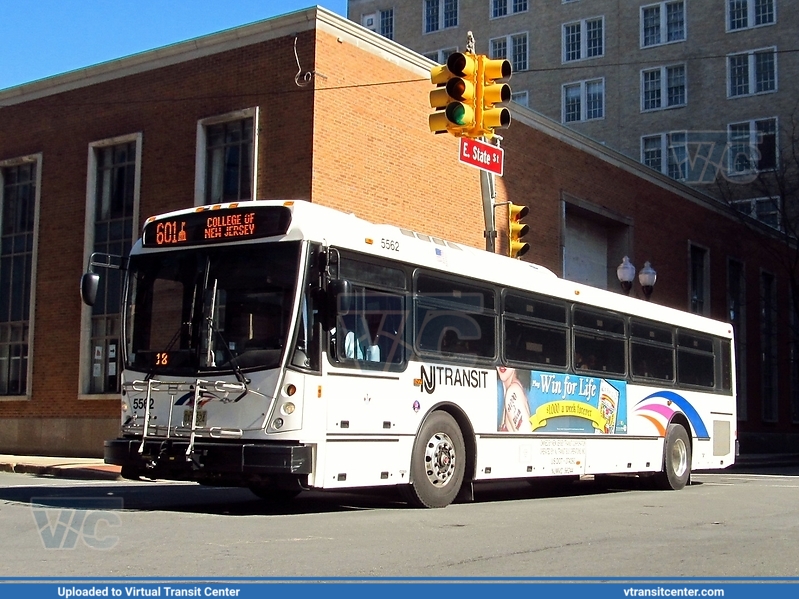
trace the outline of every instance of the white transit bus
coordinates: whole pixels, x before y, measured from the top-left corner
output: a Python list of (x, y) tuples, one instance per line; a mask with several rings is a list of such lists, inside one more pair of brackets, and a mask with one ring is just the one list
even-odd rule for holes
[(122, 476), (196, 481), (204, 484), (245, 486), (267, 500), (285, 500), (307, 489), (348, 489), (398, 485), (411, 505), (442, 508), (479, 481), (608, 474), (644, 475), (660, 488), (680, 489), (688, 483), (692, 469), (721, 469), (734, 463), (737, 443), (732, 325), (557, 278), (545, 268), (388, 225), (379, 225), (305, 201), (251, 201), (188, 209), (150, 218), (127, 259), (95, 255), (80, 287), (85, 302), (91, 304), (98, 285), (97, 266), (118, 265), (124, 272), (121, 435), (105, 443), (105, 461), (122, 466)]

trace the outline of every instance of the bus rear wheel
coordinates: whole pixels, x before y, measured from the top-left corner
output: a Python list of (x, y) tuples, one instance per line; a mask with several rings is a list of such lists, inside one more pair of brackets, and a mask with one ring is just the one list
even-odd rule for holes
[(461, 430), (452, 416), (442, 411), (432, 412), (423, 425), (414, 444), (410, 472), (410, 484), (403, 487), (403, 493), (408, 503), (416, 507), (435, 508), (446, 507), (455, 499), (463, 482), (465, 469), (466, 457), (465, 444)]
[(654, 482), (658, 488), (666, 490), (680, 490), (686, 486), (690, 477), (692, 458), (690, 440), (684, 426), (677, 424), (669, 424), (667, 431), (664, 445), (663, 470), (655, 475)]

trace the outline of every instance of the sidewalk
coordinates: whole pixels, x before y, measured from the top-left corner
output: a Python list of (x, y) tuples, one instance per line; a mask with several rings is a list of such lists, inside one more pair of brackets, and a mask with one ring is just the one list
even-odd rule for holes
[[(81, 458), (59, 457), (27, 456), (0, 454), (0, 472), (22, 473), (59, 478), (91, 480), (121, 480), (119, 466), (104, 464), (103, 460), (98, 458)], [(790, 466), (799, 466), (799, 453), (794, 454), (747, 454), (739, 456), (729, 471), (737, 471), (762, 468), (768, 468)]]
[(7, 472), (31, 474), (39, 476), (47, 476), (61, 478), (95, 480), (115, 480), (120, 479), (120, 467), (106, 464), (99, 458), (50, 457), (36, 456), (24, 456), (0, 454), (0, 472)]

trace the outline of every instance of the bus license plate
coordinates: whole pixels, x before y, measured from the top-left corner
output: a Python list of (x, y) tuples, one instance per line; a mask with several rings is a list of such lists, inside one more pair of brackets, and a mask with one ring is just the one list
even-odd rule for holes
[[(197, 410), (197, 414), (196, 423), (197, 427), (204, 427), (207, 423), (207, 410)], [(186, 409), (183, 414), (183, 427), (191, 428), (192, 424), (193, 416), (193, 409)]]

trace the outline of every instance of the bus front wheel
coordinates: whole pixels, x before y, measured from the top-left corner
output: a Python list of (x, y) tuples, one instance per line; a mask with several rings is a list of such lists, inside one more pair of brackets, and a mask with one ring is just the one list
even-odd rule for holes
[(421, 428), (414, 444), (410, 473), (410, 484), (404, 487), (404, 494), (408, 503), (416, 507), (437, 508), (446, 507), (455, 499), (463, 482), (465, 469), (466, 455), (465, 445), (462, 433), (454, 418), (444, 411), (437, 411), (430, 415)]
[(691, 469), (691, 449), (690, 440), (684, 426), (677, 424), (669, 424), (666, 435), (664, 446), (663, 471), (658, 473), (655, 477), (655, 482), (658, 488), (668, 490), (679, 490), (685, 487), (689, 480)]

